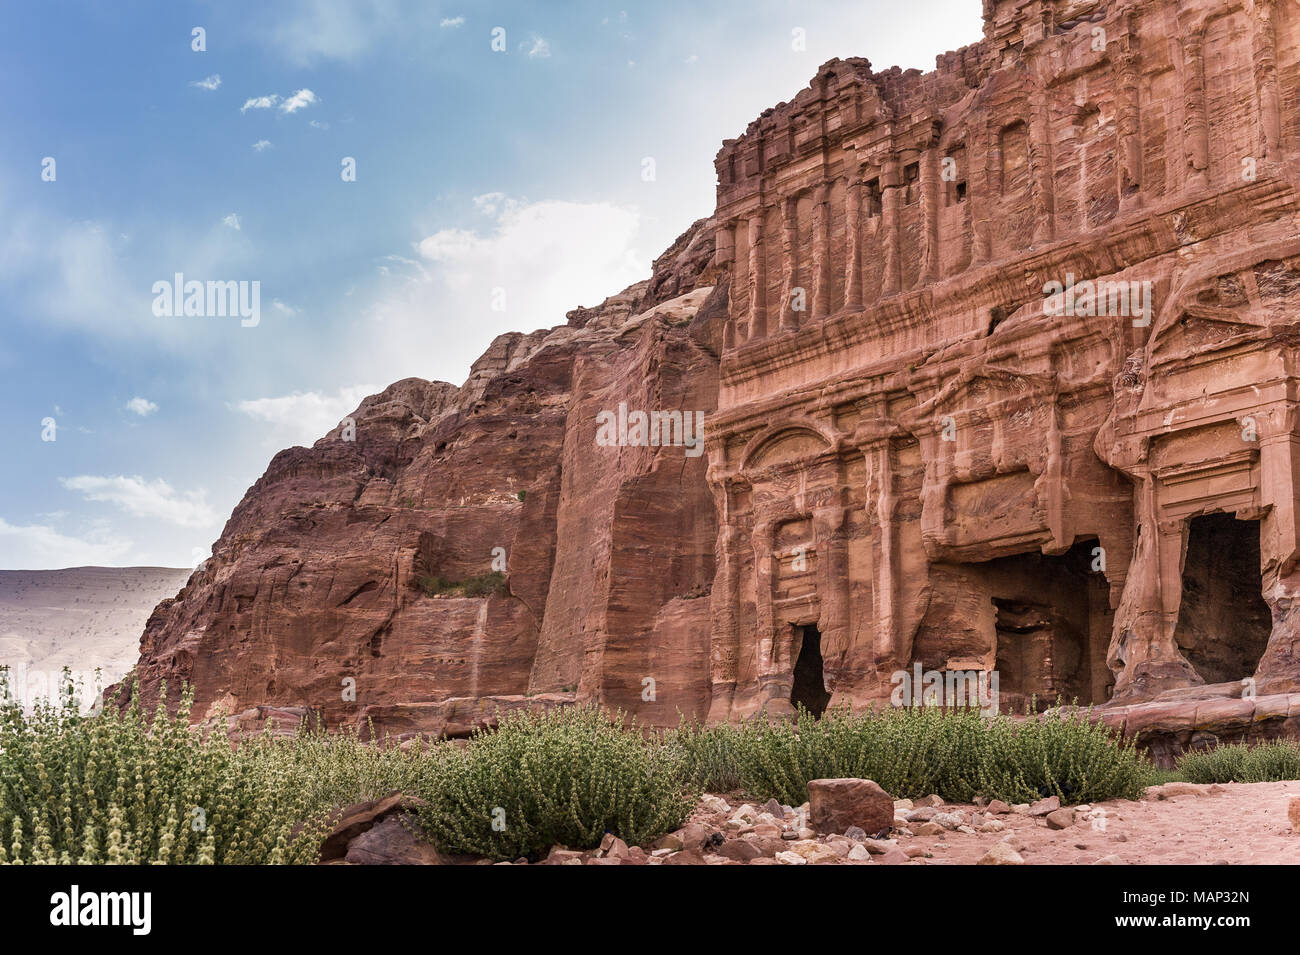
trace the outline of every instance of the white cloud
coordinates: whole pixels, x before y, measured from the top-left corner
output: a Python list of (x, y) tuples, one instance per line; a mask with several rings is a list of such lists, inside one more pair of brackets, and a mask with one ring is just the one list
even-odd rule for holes
[(94, 528), (81, 538), (67, 535), (46, 524), (13, 525), (0, 518), (0, 549), (4, 554), (5, 567), (15, 569), (58, 569), (77, 566), (122, 564), (132, 548), (132, 542), (113, 535), (102, 527)]
[(201, 80), (193, 81), (189, 84), (190, 86), (211, 91), (218, 89), (221, 85), (222, 80), (219, 74), (213, 74)]
[(551, 55), (550, 50), (549, 43), (545, 38), (534, 35), (528, 41), (521, 45), (521, 49), (526, 51), (527, 56), (534, 59), (541, 58), (547, 58)]
[(507, 200), (506, 194), (502, 192), (491, 192), (475, 196), (472, 200), (477, 210), (486, 215), (495, 216), (498, 211)]
[(273, 145), (269, 140), (262, 139), (251, 145), (255, 151), (261, 152)]
[(159, 407), (157, 404), (143, 397), (137, 396), (130, 399), (125, 406), (126, 410), (130, 411), (142, 417), (145, 417), (158, 411)]
[(464, 16), (457, 16), (453, 18), (443, 18), (440, 22), (440, 27), (444, 29), (452, 29), (457, 28), (463, 25), (465, 21)]
[(239, 401), (231, 405), (232, 409), (273, 426), (267, 442), (282, 448), (286, 443), (309, 446), (336, 427), (342, 419), (356, 409), (364, 398), (381, 391), (382, 387), (366, 384), (341, 388), (336, 394), (326, 394), (318, 391), (296, 392), (288, 395)]
[(82, 493), (87, 500), (111, 503), (133, 516), (160, 519), (185, 527), (199, 528), (213, 526), (218, 520), (218, 514), (207, 504), (205, 491), (178, 492), (164, 480), (145, 481), (141, 476), (108, 476), (80, 475), (75, 477), (59, 479), (65, 488)]
[(318, 103), (319, 99), (312, 90), (305, 88), (298, 90), (280, 104), (281, 113), (291, 114), (305, 107)]
[(329, 124), (327, 123), (316, 120), (308, 121), (310, 126), (317, 129), (325, 130), (329, 129)]
[(298, 309), (283, 302), (279, 299), (275, 298), (272, 303), (274, 308), (283, 314), (291, 316), (298, 314)]
[(223, 218), (223, 224), (237, 231), (241, 231), (241, 221), (237, 213), (232, 213)]
[(270, 94), (262, 96), (248, 98), (239, 111), (243, 113), (251, 109), (267, 109), (273, 107), (279, 100), (278, 94)]
[(462, 382), (473, 362), (497, 333), (527, 331), (561, 325), (567, 312), (580, 305), (592, 305), (650, 275), (650, 259), (635, 248), (642, 220), (636, 209), (609, 203), (588, 203), (552, 200), (533, 203), (487, 192), (474, 205), (491, 218), (484, 228), (445, 228), (418, 242), (418, 263), (393, 254), (382, 261), (377, 286), (359, 312), (369, 322), (357, 330), (366, 347), (358, 352), (366, 377), (398, 378), (412, 376)]
[(295, 65), (308, 66), (321, 59), (352, 61), (367, 53), (380, 39), (394, 35), (401, 36), (404, 31), (417, 32), (426, 18), (398, 0), (283, 0), (268, 7), (267, 13), (275, 21), (255, 27), (258, 36)]

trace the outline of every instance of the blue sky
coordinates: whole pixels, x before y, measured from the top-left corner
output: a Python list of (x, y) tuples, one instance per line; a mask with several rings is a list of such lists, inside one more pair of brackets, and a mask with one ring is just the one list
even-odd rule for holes
[[(230, 511), (280, 447), (313, 443), (369, 393), (407, 375), (462, 382), (470, 364), (497, 333), (560, 325), (568, 308), (592, 304), (648, 275), (651, 260), (714, 204), (714, 153), (763, 109), (794, 96), (825, 59), (864, 55), (876, 65), (933, 68), (934, 56), (980, 38), (979, 0), (658, 2), (452, 3), (388, 0), (187, 3), (100, 1), (4, 5), (0, 15), (0, 203), (0, 424), (8, 438), (0, 474), (0, 568), (49, 568), (87, 564), (191, 566), (206, 555)], [(246, 328), (237, 317), (155, 316), (153, 285), (180, 272), (187, 280), (260, 282), (260, 321)], [(344, 157), (355, 159), (355, 182), (341, 177)], [(203, 27), (205, 51), (192, 50), (194, 27)], [(504, 52), (492, 50), (495, 28), (504, 29)], [(654, 158), (654, 181), (642, 178), (644, 158)], [(493, 309), (494, 289), (504, 289), (504, 310)]]

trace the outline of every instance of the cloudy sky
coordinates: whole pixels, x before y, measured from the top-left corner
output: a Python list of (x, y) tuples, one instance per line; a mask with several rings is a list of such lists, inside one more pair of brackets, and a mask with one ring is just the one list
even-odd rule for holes
[[(933, 68), (934, 55), (979, 39), (980, 0), (671, 0), (657, 3), (328, 0), (70, 3), (3, 4), (0, 17), (0, 188), (0, 424), (8, 438), (0, 469), (0, 568), (51, 568), (86, 564), (190, 566), (205, 556), (230, 511), (278, 448), (315, 441), (372, 392), (407, 375), (462, 382), (471, 363), (497, 333), (559, 325), (570, 308), (592, 304), (649, 274), (650, 261), (714, 203), (714, 153), (763, 109), (793, 96), (827, 58), (864, 55), (876, 65)], [(154, 284), (188, 280), (259, 283), (259, 319), (160, 314)]]

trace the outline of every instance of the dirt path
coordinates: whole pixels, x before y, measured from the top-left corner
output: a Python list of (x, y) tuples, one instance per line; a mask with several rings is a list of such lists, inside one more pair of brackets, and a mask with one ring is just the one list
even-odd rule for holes
[[(969, 864), (977, 862), (994, 844), (1006, 840), (1028, 864), (1091, 864), (1111, 855), (1115, 864), (1300, 864), (1300, 834), (1292, 832), (1288, 816), (1289, 800), (1300, 797), (1300, 781), (1199, 786), (1179, 782), (1152, 788), (1142, 801), (1115, 800), (1096, 804), (1090, 812), (1076, 812), (1076, 823), (1062, 830), (1049, 829), (1044, 819), (1015, 813), (985, 816), (1003, 822), (1004, 832), (946, 832), (942, 835), (895, 835), (901, 847), (923, 847), (928, 853), (925, 864)], [(961, 811), (980, 813), (979, 807), (961, 806)]]

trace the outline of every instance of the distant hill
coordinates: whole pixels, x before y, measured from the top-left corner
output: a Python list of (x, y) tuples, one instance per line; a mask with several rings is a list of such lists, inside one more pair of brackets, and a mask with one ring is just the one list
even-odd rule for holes
[(154, 567), (83, 567), (58, 570), (0, 570), (0, 665), (9, 665), (16, 696), (44, 695), (43, 687), (56, 684), (63, 666), (84, 677), (88, 689), (93, 686), (95, 668), (101, 668), (105, 687), (128, 672), (137, 660), (141, 633), (153, 608), (164, 598), (175, 596), (191, 574), (191, 569)]

